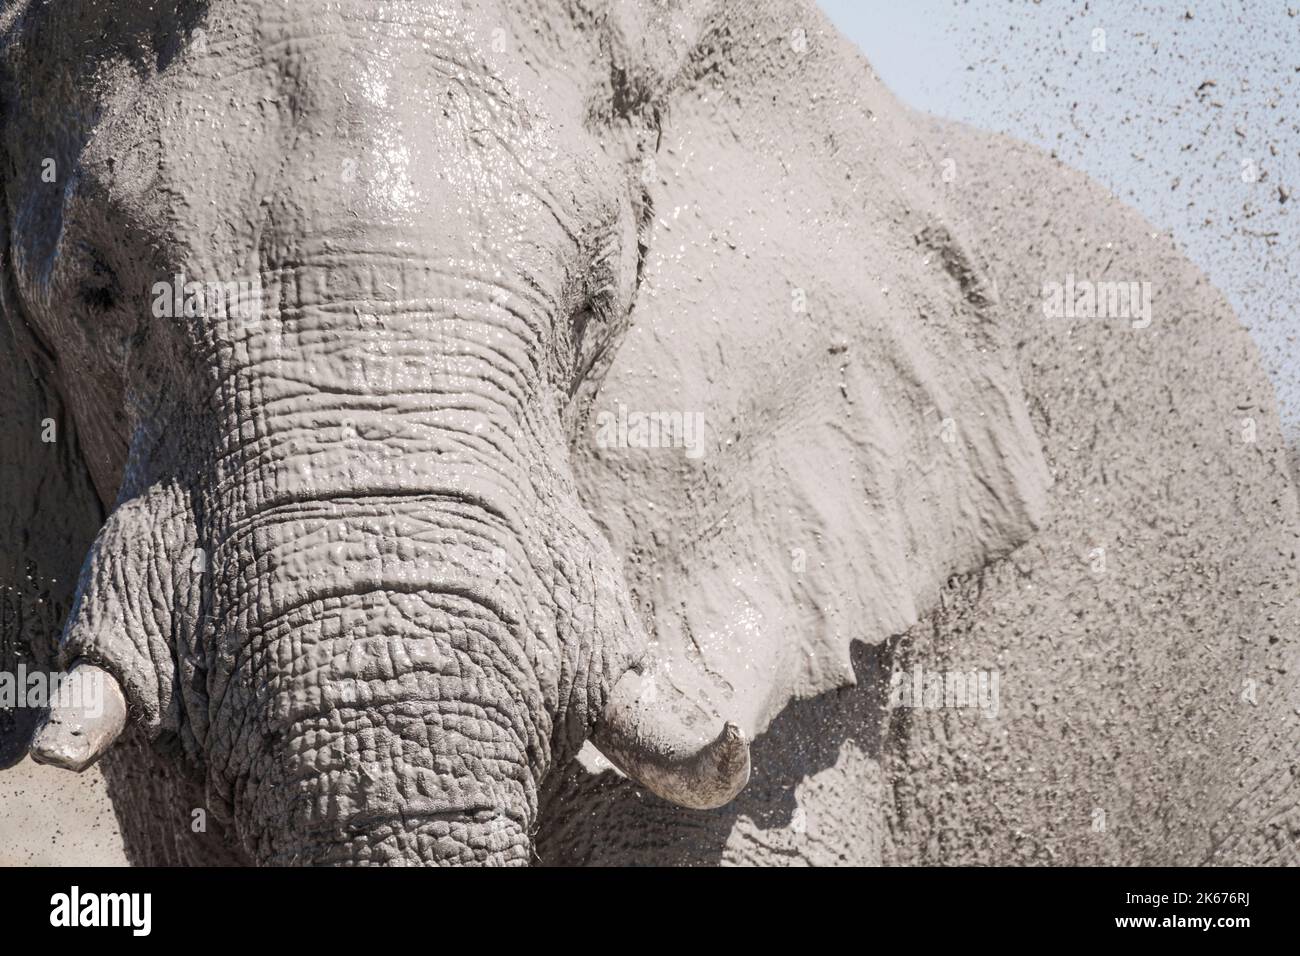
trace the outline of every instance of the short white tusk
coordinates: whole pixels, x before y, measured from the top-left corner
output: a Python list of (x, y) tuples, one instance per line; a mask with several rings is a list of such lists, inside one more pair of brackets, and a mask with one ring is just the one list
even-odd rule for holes
[(663, 799), (691, 809), (713, 809), (729, 803), (748, 782), (750, 771), (749, 740), (737, 724), (726, 721), (717, 732), (718, 723), (701, 719), (700, 710), (667, 681), (630, 671), (617, 683), (606, 706), (602, 722), (593, 736), (593, 743), (618, 768)]
[(52, 689), (49, 714), (34, 736), (29, 752), (34, 761), (78, 772), (85, 770), (101, 757), (118, 738), (125, 726), (127, 715), (126, 701), (117, 680), (105, 670), (94, 665), (82, 663), (73, 666)]

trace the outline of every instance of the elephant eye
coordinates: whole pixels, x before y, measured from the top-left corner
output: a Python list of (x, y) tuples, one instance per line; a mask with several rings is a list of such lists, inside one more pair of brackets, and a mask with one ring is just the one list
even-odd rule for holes
[(89, 266), (89, 273), (81, 285), (78, 296), (81, 302), (90, 309), (99, 312), (106, 312), (115, 308), (121, 298), (121, 289), (115, 272), (98, 253), (92, 251), (88, 254)]
[(109, 311), (117, 305), (117, 298), (114, 291), (111, 287), (102, 287), (84, 287), (80, 295), (81, 301), (89, 307), (99, 311)]

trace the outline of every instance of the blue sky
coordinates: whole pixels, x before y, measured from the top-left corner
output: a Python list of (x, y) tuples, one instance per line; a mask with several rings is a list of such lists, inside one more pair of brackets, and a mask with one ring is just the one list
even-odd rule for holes
[(819, 0), (831, 19), (859, 46), (891, 89), (912, 106), (1053, 148), (1064, 161), (1087, 172), (1171, 234), (1226, 295), (1254, 337), (1279, 395), (1289, 436), (1300, 439), (1300, 105), (1300, 0), (1169, 4), (1135, 0)]

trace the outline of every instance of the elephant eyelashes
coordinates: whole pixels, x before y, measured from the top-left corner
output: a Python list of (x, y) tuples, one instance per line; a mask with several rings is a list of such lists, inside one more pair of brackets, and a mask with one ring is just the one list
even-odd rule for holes
[(589, 302), (573, 314), (571, 321), (571, 334), (575, 347), (575, 354), (578, 367), (571, 386), (571, 393), (576, 391), (583, 377), (589, 369), (595, 358), (594, 350), (586, 347), (585, 340), (587, 330), (594, 317), (592, 304)]
[(78, 293), (78, 298), (90, 311), (107, 312), (116, 308), (122, 298), (121, 287), (115, 272), (102, 258), (98, 253), (91, 252), (89, 256), (90, 264), (89, 273)]
[(117, 290), (112, 286), (94, 286), (83, 288), (78, 298), (90, 309), (103, 312), (111, 311), (118, 303), (118, 297)]
[(595, 301), (588, 299), (581, 307), (574, 311), (570, 320), (570, 335), (574, 351), (574, 370), (569, 387), (570, 397), (576, 395), (599, 358), (603, 349), (608, 343), (609, 325), (608, 316)]

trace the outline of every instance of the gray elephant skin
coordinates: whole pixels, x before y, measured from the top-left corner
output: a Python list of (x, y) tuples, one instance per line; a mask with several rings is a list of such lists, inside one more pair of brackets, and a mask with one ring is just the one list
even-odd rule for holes
[[(1272, 394), (1251, 343), (1222, 299), (1159, 232), (1090, 181), (1033, 148), (907, 111), (809, 2), (309, 2), (15, 2), (0, 13), (1, 211), (0, 572), (3, 670), (99, 679), (97, 702), (0, 711), (0, 765), (33, 758), (77, 771), (99, 762), (131, 862), (146, 864), (1285, 863), (1297, 862), (1297, 504)], [(1044, 286), (1068, 282), (1148, 284), (1149, 322), (1044, 315)], [(969, 674), (980, 706), (922, 695), (932, 677)]]

